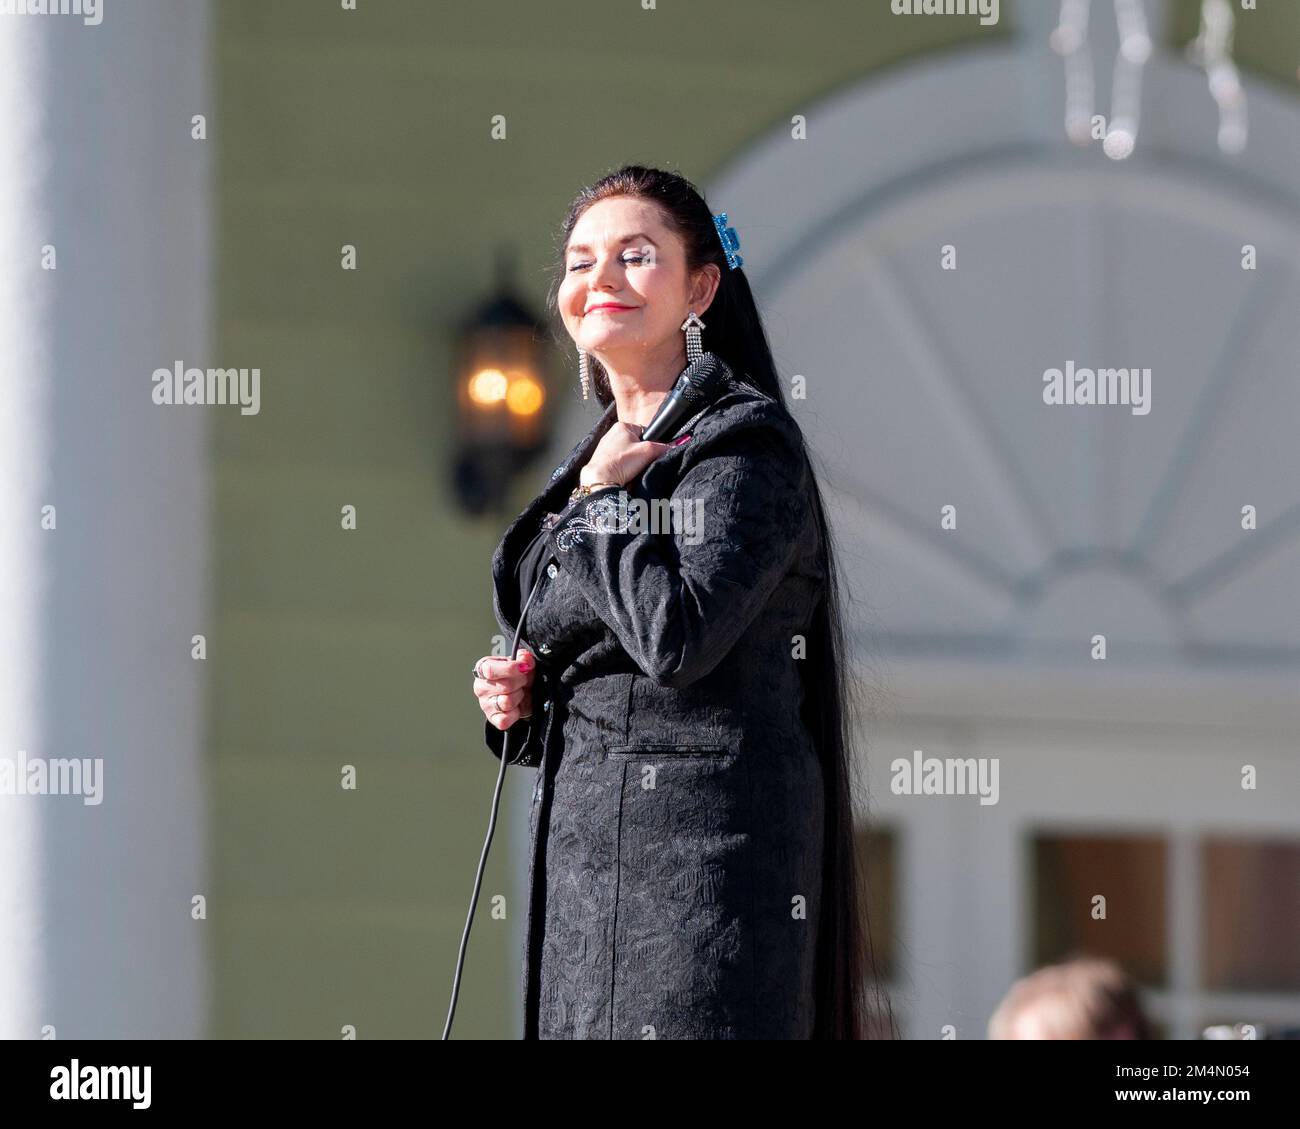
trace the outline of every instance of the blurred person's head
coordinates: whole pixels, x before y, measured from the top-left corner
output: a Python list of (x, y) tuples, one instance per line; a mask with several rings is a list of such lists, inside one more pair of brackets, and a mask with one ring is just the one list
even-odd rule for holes
[(1152, 1039), (1151, 1027), (1141, 1007), (1137, 986), (1114, 961), (1080, 956), (1060, 964), (1042, 967), (1014, 984), (988, 1022), (989, 1039)]

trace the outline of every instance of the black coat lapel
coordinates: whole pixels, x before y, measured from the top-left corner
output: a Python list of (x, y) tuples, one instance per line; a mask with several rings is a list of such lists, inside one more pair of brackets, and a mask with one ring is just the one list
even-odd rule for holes
[(612, 400), (590, 432), (581, 439), (553, 472), (547, 485), (508, 526), (493, 555), (491, 567), (494, 611), (498, 619), (513, 634), (518, 622), (506, 616), (502, 607), (518, 610), (518, 593), (514, 591), (513, 567), (520, 554), (537, 531), (542, 513), (561, 510), (563, 500), (572, 488), (568, 482), (575, 469), (584, 465), (591, 451), (617, 418), (617, 404)]

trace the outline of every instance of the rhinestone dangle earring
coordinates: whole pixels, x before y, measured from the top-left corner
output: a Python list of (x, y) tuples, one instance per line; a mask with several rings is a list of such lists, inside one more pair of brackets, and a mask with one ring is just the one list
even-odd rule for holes
[(588, 400), (590, 395), (591, 378), (590, 377), (590, 364), (588, 352), (579, 349), (579, 373), (583, 396), (583, 400)]
[(687, 362), (688, 366), (698, 360), (702, 355), (701, 332), (705, 325), (693, 309), (680, 327), (686, 335)]

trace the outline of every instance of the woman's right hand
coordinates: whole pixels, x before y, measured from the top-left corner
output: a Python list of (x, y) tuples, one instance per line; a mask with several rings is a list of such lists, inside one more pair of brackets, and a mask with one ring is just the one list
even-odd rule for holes
[(477, 669), (485, 677), (474, 677), (473, 689), (482, 710), (490, 723), (499, 730), (507, 729), (521, 718), (528, 718), (532, 714), (531, 691), (536, 665), (534, 656), (526, 649), (520, 648), (514, 660), (485, 655), (477, 662)]

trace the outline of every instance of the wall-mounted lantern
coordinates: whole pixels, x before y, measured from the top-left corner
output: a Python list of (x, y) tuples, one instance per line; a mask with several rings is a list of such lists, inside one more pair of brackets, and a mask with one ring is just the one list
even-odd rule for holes
[(551, 425), (549, 380), (545, 372), (548, 353), (546, 330), (513, 295), (510, 281), (511, 263), (504, 251), (498, 257), (498, 280), (495, 296), (484, 302), (460, 328), (454, 377), (458, 424), (452, 477), (457, 500), (463, 509), (473, 515), (500, 508), (512, 477), (531, 464), (548, 445)]

